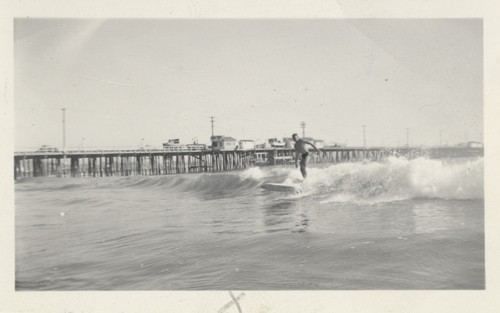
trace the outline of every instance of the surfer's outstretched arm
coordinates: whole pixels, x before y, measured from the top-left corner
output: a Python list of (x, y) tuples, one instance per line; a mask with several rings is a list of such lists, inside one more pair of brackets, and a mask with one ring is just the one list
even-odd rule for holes
[(321, 152), (313, 143), (306, 141), (305, 142), (305, 143), (311, 146), (319, 153)]

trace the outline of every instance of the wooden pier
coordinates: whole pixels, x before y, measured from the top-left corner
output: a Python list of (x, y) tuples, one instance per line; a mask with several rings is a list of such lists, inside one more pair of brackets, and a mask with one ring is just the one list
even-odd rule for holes
[[(280, 148), (272, 149), (217, 151), (208, 150), (196, 151), (183, 151), (169, 152), (158, 149), (146, 150), (142, 149), (132, 150), (91, 150), (85, 151), (77, 150), (62, 152), (31, 151), (27, 152), (16, 152), (14, 156), (14, 178), (29, 177), (93, 177), (116, 176), (161, 175), (240, 170), (256, 166), (294, 165), (295, 153), (293, 149)], [(316, 153), (311, 154), (310, 163), (334, 163), (364, 161), (381, 161), (390, 156), (400, 156), (410, 159), (418, 157), (439, 158), (474, 157), (483, 156), (483, 148), (448, 147), (420, 148), (405, 147), (401, 148), (375, 148), (335, 147), (323, 149), (320, 155)]]

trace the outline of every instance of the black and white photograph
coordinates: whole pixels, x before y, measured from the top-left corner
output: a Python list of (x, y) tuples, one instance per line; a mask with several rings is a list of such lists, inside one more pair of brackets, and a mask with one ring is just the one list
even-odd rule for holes
[(237, 20), (21, 19), (15, 20), (15, 100), (16, 290), (115, 290), (310, 289), (484, 289), (484, 231), (482, 109), (482, 23), (480, 19), (284, 20)]
[(483, 18), (321, 18), (218, 18), (68, 17), (15, 16), (12, 20), (13, 83), (12, 108), (13, 150), (8, 164), (13, 193), (13, 293), (20, 295), (56, 292), (167, 292), (222, 292), (224, 299), (216, 312), (276, 312), (267, 305), (244, 306), (252, 292), (350, 292), (471, 291), (481, 293), (487, 291), (485, 176), (485, 67), (485, 23)]

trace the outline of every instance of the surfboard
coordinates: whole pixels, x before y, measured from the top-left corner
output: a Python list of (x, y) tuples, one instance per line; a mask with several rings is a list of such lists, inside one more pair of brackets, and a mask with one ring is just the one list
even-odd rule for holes
[(300, 192), (301, 190), (301, 186), (300, 184), (296, 184), (272, 183), (266, 183), (262, 185), (261, 184), (261, 188), (268, 190), (274, 191), (287, 192)]

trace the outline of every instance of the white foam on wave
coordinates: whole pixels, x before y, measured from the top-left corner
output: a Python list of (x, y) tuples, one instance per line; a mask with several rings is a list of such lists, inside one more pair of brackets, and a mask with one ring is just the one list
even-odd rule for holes
[(256, 180), (260, 180), (268, 175), (259, 167), (255, 167), (247, 169), (240, 173), (240, 175), (239, 175), (242, 180), (251, 179)]
[(432, 160), (422, 158), (411, 160), (393, 157), (382, 163), (347, 163), (334, 165), (324, 169), (310, 168), (308, 179), (304, 181), (304, 187), (314, 189), (319, 193), (329, 195), (329, 197), (321, 202), (384, 201), (391, 201), (416, 198), (433, 198), (466, 200), (467, 199), (480, 199), (484, 198), (483, 167), (483, 158), (479, 159), (453, 163), (442, 160)]
[(241, 180), (270, 181), (288, 184), (301, 183), (302, 194), (314, 194), (323, 198), (322, 203), (333, 202), (363, 202), (374, 203), (419, 198), (432, 198), (465, 200), (484, 199), (484, 163), (483, 158), (471, 160), (437, 160), (422, 158), (410, 160), (390, 156), (385, 162), (345, 163), (335, 164), (325, 168), (308, 168), (308, 179), (302, 180), (299, 169), (292, 167), (258, 167), (247, 169), (239, 174)]
[(278, 179), (280, 183), (296, 183), (302, 181), (302, 177), (299, 171), (294, 168), (286, 167), (263, 167), (265, 168), (258, 167), (254, 167), (242, 171), (239, 175), (240, 179), (244, 180), (248, 179), (257, 180), (261, 181), (271, 177)]

